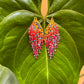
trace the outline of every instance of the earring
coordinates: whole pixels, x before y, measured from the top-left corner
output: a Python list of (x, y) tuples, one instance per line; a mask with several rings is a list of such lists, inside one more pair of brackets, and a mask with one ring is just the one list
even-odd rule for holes
[(55, 52), (60, 39), (59, 30), (56, 24), (53, 19), (52, 17), (50, 22), (45, 30), (45, 37), (44, 35), (45, 42), (49, 55), (49, 56), (51, 60), (53, 56), (54, 58), (54, 52)]
[(42, 27), (41, 26), (36, 17), (34, 17), (34, 19), (30, 27), (29, 28), (28, 32), (29, 36), (29, 41), (33, 50), (33, 53), (36, 59), (37, 59), (37, 57), (39, 54), (43, 44), (43, 40), (44, 36)]

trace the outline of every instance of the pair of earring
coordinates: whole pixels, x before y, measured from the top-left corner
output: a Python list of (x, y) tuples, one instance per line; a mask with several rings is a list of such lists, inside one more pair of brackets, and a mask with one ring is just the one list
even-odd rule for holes
[(39, 55), (42, 48), (43, 42), (45, 42), (49, 55), (49, 56), (51, 60), (53, 56), (54, 58), (54, 52), (55, 52), (60, 39), (59, 30), (56, 24), (57, 23), (55, 23), (53, 18), (51, 18), (50, 22), (45, 30), (45, 34), (44, 35), (43, 29), (40, 23), (37, 19), (37, 17), (34, 17), (34, 19), (30, 27), (29, 28), (28, 32), (29, 36), (29, 41), (33, 50), (33, 53), (36, 59), (37, 59), (38, 54)]

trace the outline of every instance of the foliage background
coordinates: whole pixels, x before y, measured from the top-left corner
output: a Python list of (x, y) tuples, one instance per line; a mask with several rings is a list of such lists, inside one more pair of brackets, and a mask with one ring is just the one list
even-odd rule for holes
[[(48, 12), (44, 21), (40, 11), (41, 5), (41, 0), (0, 0), (0, 64), (7, 67), (13, 71), (15, 75), (18, 80), (19, 84), (64, 84), (76, 84), (78, 83), (80, 70), (82, 66), (84, 63), (84, 53), (83, 55), (84, 47), (84, 10), (83, 12), (84, 4), (84, 0), (49, 0), (48, 3)], [(35, 60), (34, 56), (33, 56), (31, 47), (28, 40), (28, 28), (32, 22), (35, 15), (35, 12), (38, 19), (38, 20), (42, 20), (42, 24), (44, 29), (46, 28), (47, 23), (53, 15), (54, 20), (57, 24), (58, 25), (61, 39), (56, 52), (55, 55), (55, 56), (51, 61), (48, 57), (47, 50), (44, 44), (42, 50), (37, 60)], [(3, 79), (1, 84), (5, 84), (3, 81), (4, 81), (4, 77)], [(17, 80), (15, 78), (15, 84), (17, 84)], [(1, 74), (1, 78), (3, 75), (4, 74)], [(2, 71), (2, 67), (1, 65), (1, 69)], [(67, 78), (68, 76), (68, 80)]]

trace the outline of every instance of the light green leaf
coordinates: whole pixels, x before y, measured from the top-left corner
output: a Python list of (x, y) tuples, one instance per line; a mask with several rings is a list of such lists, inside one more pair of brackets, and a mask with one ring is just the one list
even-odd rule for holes
[(78, 49), (81, 60), (81, 63), (84, 64), (84, 53), (83, 55), (84, 49), (84, 15), (72, 10), (61, 10), (57, 12), (50, 15), (49, 17), (53, 16), (54, 17), (56, 22), (58, 23), (67, 30), (74, 40), (76, 44), (77, 48)]
[(12, 73), (14, 72), (12, 72), (7, 68), (1, 65), (0, 66), (0, 84), (18, 84), (18, 82), (14, 74)]
[[(60, 29), (60, 33), (62, 36), (61, 35), (61, 40), (57, 50), (55, 54), (55, 57), (51, 60), (49, 59), (45, 45), (43, 47), (41, 53), (36, 61), (32, 53), (32, 50), (29, 43), (28, 44), (28, 40), (26, 39), (28, 36), (28, 34), (24, 33), (21, 39), (18, 44), (15, 55), (15, 66), (14, 64), (16, 71), (15, 73), (22, 78), (17, 77), (20, 82), (20, 83), (25, 84), (33, 84), (31, 83), (36, 84), (53, 84), (51, 83), (56, 84), (54, 83), (61, 84), (76, 84), (78, 81), (80, 68), (79, 59), (78, 53), (74, 42), (72, 38), (65, 29), (64, 29), (58, 25)], [(19, 59), (20, 57), (21, 55), (21, 59)], [(68, 79), (66, 78), (69, 77)], [(17, 60), (18, 58), (18, 62)], [(42, 81), (43, 79), (43, 83)]]

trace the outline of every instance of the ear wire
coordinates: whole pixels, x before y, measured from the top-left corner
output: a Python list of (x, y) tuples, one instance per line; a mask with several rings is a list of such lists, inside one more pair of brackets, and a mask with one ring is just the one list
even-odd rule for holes
[[(47, 21), (45, 22), (49, 23), (50, 21), (47, 17)], [(53, 15), (50, 17), (53, 18)], [(53, 13), (53, 11), (50, 12)]]
[[(53, 15), (50, 17), (53, 18)], [(53, 11), (52, 12), (53, 14)]]
[(42, 19), (41, 20), (40, 18), (39, 23), (42, 23)]
[(51, 21), (47, 18), (46, 22), (49, 23)]
[(36, 16), (36, 8), (35, 10), (35, 18)]
[(53, 18), (53, 15), (50, 17)]
[(35, 12), (35, 18), (36, 16), (36, 10)]

